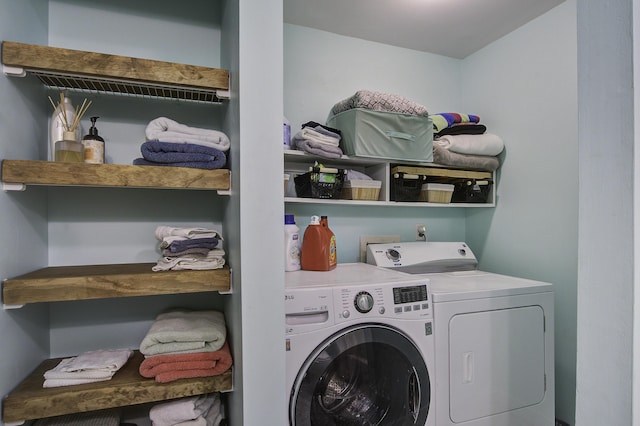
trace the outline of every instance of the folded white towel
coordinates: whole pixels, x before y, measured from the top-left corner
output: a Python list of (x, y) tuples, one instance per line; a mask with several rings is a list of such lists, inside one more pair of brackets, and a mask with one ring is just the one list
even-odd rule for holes
[(187, 126), (165, 117), (159, 117), (149, 122), (145, 130), (146, 140), (158, 140), (163, 142), (182, 143), (188, 143), (211, 147), (224, 152), (229, 150), (230, 146), (230, 142), (228, 136), (224, 133), (220, 131)]
[(81, 354), (76, 357), (69, 359), (72, 360), (61, 367), (61, 371), (66, 372), (97, 371), (101, 371), (114, 372), (123, 367), (131, 356), (133, 352), (127, 349), (119, 349), (117, 350), (104, 350), (88, 351)]
[(221, 312), (212, 310), (200, 311), (191, 311), (178, 310), (159, 314), (140, 344), (140, 352), (146, 356), (174, 353), (210, 352), (221, 349), (226, 339), (226, 325), (224, 316)]
[(156, 238), (161, 241), (166, 238), (173, 237), (178, 237), (175, 239), (209, 238), (221, 238), (220, 233), (216, 230), (199, 227), (180, 227), (162, 226), (158, 226), (155, 231)]
[(446, 135), (434, 140), (434, 144), (453, 152), (470, 155), (496, 156), (502, 152), (504, 148), (504, 142), (499, 136), (489, 133), (474, 135)]
[(106, 378), (84, 379), (79, 378), (77, 379), (46, 379), (43, 384), (43, 388), (48, 388), (69, 386), (83, 384), (99, 382), (103, 381), (107, 381), (111, 379), (111, 376)]
[[(44, 372), (45, 384), (46, 386), (46, 380), (53, 380), (70, 381), (70, 384), (82, 383), (105, 380), (109, 380), (127, 361), (132, 354), (132, 351), (126, 350), (103, 350), (86, 352), (76, 357), (66, 358), (60, 361), (54, 368)], [(51, 385), (52, 381), (47, 384)]]
[(309, 127), (304, 127), (300, 132), (300, 139), (306, 139), (311, 140), (320, 143), (324, 143), (336, 146), (338, 146), (340, 141), (339, 137), (335, 137), (325, 134), (324, 134)]
[(213, 406), (209, 410), (208, 412), (196, 418), (197, 419), (177, 423), (173, 426), (219, 426), (224, 416), (221, 404), (219, 398), (217, 398)]
[(178, 256), (165, 256), (159, 259), (156, 265), (152, 267), (152, 271), (183, 270), (209, 270), (222, 268), (225, 264), (224, 256), (226, 252), (222, 249), (211, 249), (207, 255), (189, 254)]
[(184, 422), (195, 420), (201, 417), (205, 417), (210, 413), (214, 414), (220, 411), (220, 396), (216, 393), (184, 398), (183, 398), (155, 405), (149, 410), (149, 417), (153, 426), (170, 426)]

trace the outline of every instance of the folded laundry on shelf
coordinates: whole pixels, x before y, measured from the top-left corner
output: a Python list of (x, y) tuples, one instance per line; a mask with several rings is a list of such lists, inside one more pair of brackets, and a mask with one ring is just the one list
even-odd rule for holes
[(438, 132), (434, 133), (434, 138), (438, 138), (442, 136), (449, 135), (474, 134), (482, 134), (486, 132), (486, 126), (482, 124), (478, 123), (457, 123), (447, 127), (446, 127)]
[(185, 239), (169, 238), (163, 239), (160, 244), (161, 249), (167, 249), (171, 252), (175, 253), (192, 248), (205, 248), (210, 250), (219, 248), (221, 244), (221, 238), (208, 237), (206, 238), (199, 238)]
[(500, 159), (496, 156), (485, 156), (461, 154), (451, 151), (434, 144), (433, 147), (433, 162), (436, 164), (451, 166), (458, 168), (474, 170), (489, 171), (495, 171), (501, 166)]
[(298, 132), (292, 139), (292, 147), (298, 150), (324, 158), (338, 158), (342, 157), (343, 153), (342, 149), (338, 146), (331, 144), (304, 139), (301, 132)]
[(224, 413), (219, 394), (216, 393), (202, 395), (178, 399), (154, 405), (149, 412), (149, 417), (153, 426), (171, 426), (185, 424), (214, 426), (218, 426), (224, 417)]
[(359, 90), (354, 95), (335, 104), (331, 110), (330, 115), (336, 115), (349, 109), (360, 108), (378, 111), (394, 112), (414, 115), (429, 116), (428, 109), (424, 106), (399, 95), (385, 93), (366, 90)]
[(163, 255), (152, 269), (154, 271), (181, 270), (205, 270), (222, 268), (225, 263), (224, 257), (225, 253), (222, 247), (222, 237), (217, 230), (200, 227), (184, 227), (158, 226), (155, 231), (156, 239), (160, 240), (159, 246)]
[(230, 142), (228, 136), (224, 133), (220, 131), (193, 127), (182, 124), (166, 117), (159, 117), (150, 121), (145, 130), (146, 139), (178, 143), (188, 143), (211, 147), (224, 152), (228, 151), (230, 147)]
[(213, 310), (195, 311), (183, 310), (176, 310), (159, 314), (140, 344), (140, 352), (146, 356), (169, 354), (217, 351), (222, 348), (226, 338), (226, 325), (223, 313)]
[(175, 252), (168, 248), (162, 248), (162, 256), (169, 257), (175, 257), (187, 255), (195, 255), (206, 256), (211, 249), (209, 248), (198, 247), (188, 248), (183, 250), (179, 250), (174, 247)]
[(213, 238), (217, 237), (220, 238), (220, 233), (216, 230), (200, 227), (184, 227), (162, 226), (163, 225), (156, 227), (155, 235), (158, 240), (162, 240), (169, 237), (194, 238)]
[(224, 260), (225, 251), (221, 249), (212, 249), (205, 255), (193, 254), (165, 256), (161, 258), (157, 261), (156, 265), (152, 267), (152, 270), (156, 272), (160, 271), (177, 270), (209, 270), (222, 268), (225, 264), (225, 258)]
[(433, 122), (434, 132), (438, 133), (442, 131), (447, 127), (451, 127), (457, 124), (475, 123), (476, 124), (480, 122), (480, 117), (476, 115), (460, 113), (449, 112), (447, 113), (437, 113), (430, 116)]
[(299, 133), (301, 138), (316, 142), (321, 143), (337, 146), (339, 145), (340, 137), (338, 134), (333, 133), (326, 130), (321, 126), (317, 126), (317, 128), (303, 127)]
[(462, 154), (474, 155), (495, 156), (500, 154), (504, 148), (504, 141), (498, 136), (491, 133), (486, 133), (478, 135), (446, 135), (434, 140), (433, 144), (441, 147), (450, 151)]
[(203, 377), (207, 377), (219, 375), (227, 371), (232, 366), (232, 359), (228, 344), (226, 340), (221, 349), (217, 351), (209, 352), (170, 354), (151, 356), (145, 358), (139, 368), (139, 372), (143, 377), (152, 378), (161, 383), (165, 383), (184, 378)]
[(291, 148), (306, 152), (324, 158), (339, 158), (343, 155), (343, 151), (339, 146), (341, 138), (341, 133), (339, 130), (311, 121), (302, 125), (302, 129), (295, 134), (291, 140)]
[(226, 154), (222, 151), (215, 148), (189, 143), (177, 143), (153, 140), (145, 142), (141, 145), (142, 158), (137, 158), (133, 160), (133, 165), (161, 166), (184, 167), (206, 169), (219, 169), (224, 167), (227, 161)]
[(52, 369), (45, 372), (43, 387), (56, 387), (110, 380), (116, 372), (125, 365), (132, 354), (132, 351), (125, 349), (117, 350), (101, 350), (85, 352), (76, 357), (65, 358)]

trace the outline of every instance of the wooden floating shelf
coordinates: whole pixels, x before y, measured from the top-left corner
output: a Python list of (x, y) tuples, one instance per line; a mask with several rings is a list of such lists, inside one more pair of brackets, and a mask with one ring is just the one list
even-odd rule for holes
[(225, 392), (233, 390), (232, 371), (230, 370), (218, 376), (178, 380), (168, 383), (158, 383), (154, 380), (140, 376), (139, 367), (144, 357), (139, 351), (135, 351), (131, 359), (115, 374), (111, 380), (87, 384), (52, 388), (43, 388), (44, 372), (53, 368), (60, 362), (62, 358), (45, 360), (20, 384), (3, 399), (3, 423), (17, 423), (23, 421), (49, 417), (160, 401), (215, 392)]
[(152, 272), (151, 268), (156, 263), (141, 263), (137, 264), (125, 264), (47, 267), (21, 276), (5, 280), (2, 285), (2, 300), (5, 305), (22, 305), (30, 303), (67, 301), (172, 294), (179, 294), (217, 291), (226, 292), (230, 291), (231, 275), (228, 265), (219, 269)]
[(449, 178), (472, 179), (493, 179), (493, 173), (491, 172), (458, 169), (437, 167), (409, 166), (403, 165), (401, 166), (393, 166), (391, 170), (392, 173), (400, 172), (408, 174), (437, 177)]
[(151, 166), (126, 165), (118, 164), (93, 164), (27, 160), (2, 160), (2, 184), (29, 185), (71, 186), (124, 187), (168, 189), (187, 189), (230, 190), (230, 173), (228, 169), (206, 170), (202, 169), (175, 167)]
[(229, 97), (229, 71), (222, 69), (129, 57), (8, 41), (3, 41), (2, 46), (2, 63), (7, 74), (24, 75), (31, 73), (38, 77), (46, 86), (59, 89), (74, 89), (83, 91), (181, 99), (205, 102), (216, 102)]

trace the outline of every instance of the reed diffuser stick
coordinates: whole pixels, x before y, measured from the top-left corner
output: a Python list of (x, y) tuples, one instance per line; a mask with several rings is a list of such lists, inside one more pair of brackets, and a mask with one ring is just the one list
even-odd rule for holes
[(75, 131), (80, 123), (80, 121), (92, 103), (92, 101), (87, 101), (86, 97), (83, 101), (81, 106), (75, 108), (75, 114), (72, 124), (69, 123), (69, 119), (66, 112), (65, 103), (65, 96), (64, 92), (60, 92), (60, 102), (56, 105), (53, 100), (50, 96), (48, 98), (55, 111), (59, 108), (62, 119), (62, 125), (65, 131), (75, 132)]

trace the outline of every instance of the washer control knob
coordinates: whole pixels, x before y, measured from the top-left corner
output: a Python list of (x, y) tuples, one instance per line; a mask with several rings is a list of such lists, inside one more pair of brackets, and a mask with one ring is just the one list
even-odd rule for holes
[(361, 313), (365, 313), (369, 312), (373, 308), (374, 302), (373, 297), (367, 291), (362, 291), (357, 294), (354, 300), (354, 304), (357, 311)]
[(348, 318), (350, 315), (350, 311), (348, 310), (344, 310), (342, 313), (343, 318)]
[(379, 314), (383, 315), (386, 311), (384, 307), (382, 306), (381, 306), (378, 311), (379, 313)]
[(395, 249), (388, 249), (386, 253), (387, 257), (391, 260), (394, 261), (398, 261), (400, 258), (401, 257), (400, 252)]

